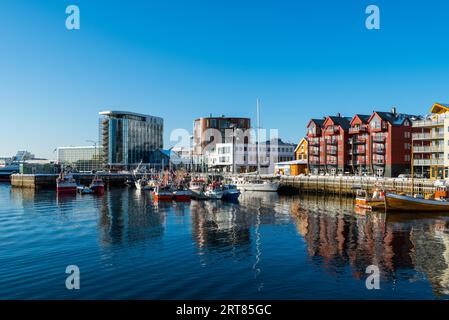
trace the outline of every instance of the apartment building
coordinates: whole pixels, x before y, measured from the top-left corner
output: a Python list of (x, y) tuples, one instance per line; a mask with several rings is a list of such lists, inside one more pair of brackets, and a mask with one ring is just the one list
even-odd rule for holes
[(372, 174), (380, 176), (394, 177), (402, 173), (407, 173), (411, 172), (412, 120), (417, 117), (405, 114), (398, 113), (394, 107), (390, 112), (375, 111), (370, 115), (357, 114), (350, 118), (339, 116), (328, 116), (323, 122), (313, 119), (308, 123), (309, 159), (310, 173), (328, 173), (332, 174), (348, 172), (355, 174)]
[(432, 106), (430, 112), (431, 114), (413, 122), (414, 132), (412, 136), (413, 144), (413, 165), (414, 173), (429, 178), (448, 178), (449, 156), (449, 105), (437, 103)]

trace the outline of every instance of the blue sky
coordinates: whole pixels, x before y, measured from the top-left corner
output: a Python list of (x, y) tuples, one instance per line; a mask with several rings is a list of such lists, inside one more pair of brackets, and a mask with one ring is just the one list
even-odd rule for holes
[[(1, 125), (0, 156), (13, 154), (18, 149), (27, 149), (39, 156), (54, 158), (53, 150), (58, 146), (86, 145), (85, 140), (98, 139), (98, 112), (107, 109), (127, 110), (161, 116), (165, 122), (165, 145), (170, 147), (169, 134), (175, 128), (192, 129), (192, 119), (202, 116), (221, 115), (255, 117), (255, 101), (258, 96), (262, 101), (262, 126), (269, 128), (279, 128), (280, 136), (290, 141), (298, 141), (304, 134), (308, 119), (338, 112), (350, 116), (356, 113), (369, 113), (373, 110), (387, 110), (396, 105), (400, 112), (425, 114), (434, 102), (449, 102), (449, 25), (445, 23), (449, 8), (448, 1), (381, 1), (345, 0), (311, 1), (215, 0), (127, 1), (63, 0), (41, 1), (6, 0), (0, 2), (0, 97)], [(81, 12), (81, 31), (65, 30), (65, 7), (70, 4), (78, 5)], [(381, 12), (381, 30), (366, 30), (365, 25), (365, 7), (370, 4), (379, 5)]]

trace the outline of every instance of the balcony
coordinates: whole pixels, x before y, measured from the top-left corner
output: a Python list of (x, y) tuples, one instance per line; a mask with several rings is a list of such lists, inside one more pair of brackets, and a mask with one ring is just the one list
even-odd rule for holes
[(413, 133), (412, 135), (412, 139), (415, 140), (429, 140), (440, 139), (444, 139), (444, 134), (442, 133), (437, 134), (433, 133)]
[(374, 148), (373, 151), (373, 153), (378, 154), (385, 154), (385, 148)]
[(313, 129), (308, 129), (307, 132), (307, 136), (312, 137), (317, 137), (321, 135), (321, 129), (319, 128), (315, 128)]
[(325, 132), (326, 134), (331, 135), (339, 133), (339, 128), (336, 126), (331, 126), (327, 128), (326, 127)]
[(320, 146), (320, 141), (318, 140), (311, 140), (307, 142), (309, 143), (308, 144), (311, 146)]
[(336, 145), (338, 144), (338, 140), (336, 139), (330, 139), (326, 140), (327, 144), (330, 145)]
[(385, 143), (386, 139), (386, 137), (382, 136), (373, 136), (373, 142), (378, 143)]
[(366, 150), (364, 149), (357, 149), (355, 150), (354, 151), (354, 155), (362, 155), (366, 153)]
[(327, 154), (334, 155), (338, 154), (337, 153), (337, 148), (329, 148), (327, 149), (326, 150)]
[(436, 153), (440, 152), (440, 153), (444, 152), (443, 147), (444, 146), (414, 146), (413, 149), (413, 153)]
[(414, 127), (422, 127), (420, 128), (427, 127), (432, 127), (443, 126), (444, 124), (444, 117), (440, 116), (436, 118), (438, 119), (427, 119), (414, 121), (412, 125)]
[(349, 129), (349, 134), (355, 134), (359, 133), (366, 132), (368, 128), (369, 127), (365, 125), (361, 125), (357, 127), (353, 127)]
[(356, 139), (349, 139), (349, 144), (364, 144), (366, 143), (366, 139), (364, 138), (358, 138)]
[(444, 160), (442, 159), (414, 159), (413, 161), (413, 165), (418, 166), (422, 166), (439, 165), (444, 165)]

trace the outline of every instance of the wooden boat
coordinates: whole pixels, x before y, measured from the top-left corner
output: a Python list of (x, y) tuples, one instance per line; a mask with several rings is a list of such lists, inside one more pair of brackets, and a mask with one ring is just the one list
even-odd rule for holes
[(358, 190), (357, 189), (355, 203), (356, 207), (357, 207), (370, 210), (380, 210), (385, 209), (385, 199), (384, 192), (377, 188), (376, 189), (370, 197), (367, 191), (362, 189)]
[(413, 196), (401, 195), (391, 193), (385, 194), (385, 204), (387, 212), (388, 211), (419, 212), (449, 212), (449, 201), (447, 201), (447, 191), (443, 190), (442, 188), (446, 189), (446, 187), (438, 187), (434, 199), (425, 199), (424, 197), (417, 195)]

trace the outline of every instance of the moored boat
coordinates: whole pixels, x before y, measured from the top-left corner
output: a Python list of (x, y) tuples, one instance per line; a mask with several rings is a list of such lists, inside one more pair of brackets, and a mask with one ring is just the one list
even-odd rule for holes
[(193, 179), (190, 181), (189, 188), (190, 192), (191, 190), (191, 196), (195, 199), (199, 200), (200, 199), (206, 199), (205, 192), (206, 183), (204, 179)]
[(173, 193), (173, 197), (175, 201), (180, 201), (178, 202), (186, 201), (190, 201), (191, 199), (191, 193), (189, 190), (185, 189), (178, 189), (180, 190), (175, 190)]
[(225, 184), (223, 187), (223, 194), (222, 198), (223, 200), (232, 201), (237, 201), (241, 193), (240, 190), (238, 190), (236, 186), (231, 184)]
[(264, 180), (256, 177), (252, 179), (248, 178), (244, 178), (236, 179), (235, 178), (234, 183), (239, 190), (244, 191), (250, 191), (273, 192), (277, 192), (279, 188), (280, 184), (280, 182), (276, 181)]
[(356, 191), (355, 205), (360, 208), (371, 210), (381, 210), (385, 208), (385, 196), (383, 191), (377, 188), (376, 189), (371, 197), (366, 190), (360, 189)]
[(56, 186), (57, 194), (76, 194), (77, 190), (77, 186), (76, 182), (71, 173), (66, 173), (62, 171), (56, 181)]
[(218, 200), (222, 199), (224, 192), (220, 183), (218, 182), (213, 182), (206, 188), (205, 195), (208, 199), (213, 199)]
[(104, 183), (102, 179), (96, 174), (89, 187), (92, 191), (94, 193), (100, 195), (104, 194)]
[(447, 201), (447, 191), (442, 189), (442, 187), (438, 188), (434, 198), (427, 199), (420, 195), (411, 196), (388, 193), (385, 196), (385, 206), (387, 211), (417, 212), (449, 212), (449, 201)]
[(155, 201), (172, 201), (174, 197), (173, 191), (172, 190), (170, 186), (158, 186), (154, 189), (153, 194), (153, 196)]

